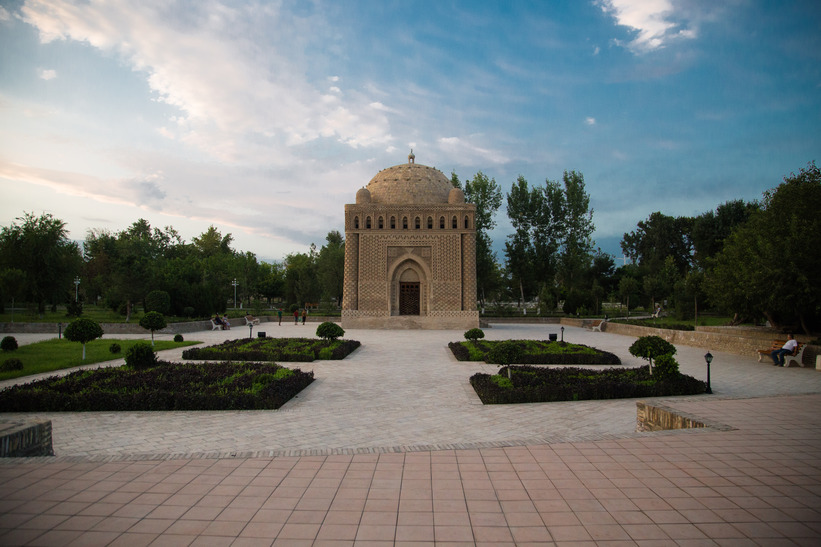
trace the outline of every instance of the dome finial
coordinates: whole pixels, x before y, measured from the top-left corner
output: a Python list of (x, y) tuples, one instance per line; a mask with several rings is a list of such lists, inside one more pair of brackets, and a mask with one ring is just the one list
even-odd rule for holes
[(410, 164), (414, 164), (415, 162), (415, 154), (414, 156), (413, 151), (412, 147), (410, 153), (408, 156), (408, 163)]

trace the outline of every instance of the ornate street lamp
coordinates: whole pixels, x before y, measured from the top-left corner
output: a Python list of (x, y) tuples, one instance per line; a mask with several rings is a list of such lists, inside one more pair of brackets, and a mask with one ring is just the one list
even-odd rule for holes
[(565, 329), (564, 326), (562, 326), (560, 327), (561, 335), (561, 340), (563, 343), (563, 334)]
[(236, 309), (237, 291), (238, 282), (237, 281), (235, 277), (231, 283), (234, 288), (234, 309)]
[(707, 364), (707, 381), (706, 394), (712, 394), (710, 379), (710, 366), (713, 359), (713, 355), (708, 351), (708, 353), (704, 357)]
[(75, 302), (78, 302), (78, 288), (80, 283), (80, 279), (77, 275), (74, 280), (75, 288)]

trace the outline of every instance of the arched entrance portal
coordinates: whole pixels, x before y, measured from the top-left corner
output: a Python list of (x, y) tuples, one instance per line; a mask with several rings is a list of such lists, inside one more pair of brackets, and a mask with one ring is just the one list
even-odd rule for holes
[(391, 315), (408, 315), (415, 316), (426, 315), (427, 311), (426, 295), (428, 290), (425, 271), (417, 261), (412, 259), (403, 261), (394, 269), (391, 282), (392, 289), (391, 308)]

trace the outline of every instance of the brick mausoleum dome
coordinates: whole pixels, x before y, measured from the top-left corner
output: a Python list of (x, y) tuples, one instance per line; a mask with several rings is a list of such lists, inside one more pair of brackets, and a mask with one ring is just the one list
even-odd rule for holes
[(380, 204), (447, 204), (449, 200), (449, 194), (453, 186), (448, 178), (440, 171), (434, 168), (413, 163), (398, 165), (384, 169), (371, 179), (367, 187), (370, 194), (371, 203)]

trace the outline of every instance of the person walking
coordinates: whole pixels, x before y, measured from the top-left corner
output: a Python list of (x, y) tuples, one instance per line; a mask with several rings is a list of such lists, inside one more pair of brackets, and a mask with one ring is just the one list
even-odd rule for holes
[(307, 308), (304, 308), (302, 314), (302, 325), (304, 326), (306, 322), (307, 314)]
[(295, 325), (299, 324), (298, 323), (299, 317), (299, 311), (300, 310), (296, 309), (294, 311), (294, 317)]
[(280, 308), (279, 307), (277, 312), (278, 316), (278, 325), (281, 326), (282, 316), (282, 309)]

